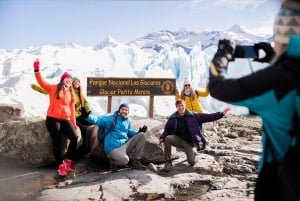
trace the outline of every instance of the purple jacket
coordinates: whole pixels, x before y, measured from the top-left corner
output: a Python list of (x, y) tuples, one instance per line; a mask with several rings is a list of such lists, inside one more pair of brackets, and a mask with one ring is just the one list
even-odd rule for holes
[[(225, 115), (221, 112), (213, 113), (209, 114), (201, 113), (195, 113), (188, 110), (185, 111), (186, 115), (186, 119), (190, 137), (195, 144), (199, 143), (196, 136), (199, 136), (200, 132), (199, 126), (203, 123), (205, 122), (209, 122), (217, 120), (223, 117)], [(165, 126), (163, 134), (160, 137), (160, 139), (164, 139), (167, 135), (173, 135), (176, 133), (177, 127), (177, 117), (176, 119), (177, 112), (174, 112), (169, 118)]]

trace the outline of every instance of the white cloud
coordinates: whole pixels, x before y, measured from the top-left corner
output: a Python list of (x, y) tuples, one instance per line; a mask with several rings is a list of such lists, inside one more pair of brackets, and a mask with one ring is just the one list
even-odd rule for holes
[(247, 9), (251, 8), (254, 9), (261, 5), (262, 4), (268, 0), (216, 0), (216, 5), (223, 6), (234, 9), (243, 10), (247, 8)]

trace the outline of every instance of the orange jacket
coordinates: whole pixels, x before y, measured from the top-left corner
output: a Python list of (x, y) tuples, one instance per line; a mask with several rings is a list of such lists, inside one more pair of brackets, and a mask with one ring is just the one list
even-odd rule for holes
[(35, 77), (39, 85), (48, 92), (50, 103), (47, 112), (47, 116), (62, 120), (71, 120), (76, 129), (75, 109), (75, 104), (73, 100), (72, 102), (72, 96), (70, 91), (68, 90), (63, 92), (63, 97), (59, 99), (57, 99), (55, 93), (57, 88), (57, 84), (53, 85), (46, 82), (42, 77), (40, 72), (35, 72)]

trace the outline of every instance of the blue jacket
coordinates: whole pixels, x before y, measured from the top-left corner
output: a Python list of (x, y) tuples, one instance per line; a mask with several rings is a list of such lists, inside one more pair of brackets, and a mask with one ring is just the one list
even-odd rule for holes
[[(199, 127), (202, 123), (207, 122), (209, 122), (217, 120), (223, 117), (224, 115), (223, 113), (219, 112), (210, 114), (200, 113), (194, 113), (188, 110), (185, 111), (186, 115), (186, 121), (189, 132), (188, 134), (189, 134), (194, 144), (192, 145), (195, 145), (199, 143), (199, 142), (196, 137), (200, 135), (200, 131)], [(163, 133), (160, 138), (164, 139), (167, 135), (173, 135), (176, 133), (177, 127), (177, 121), (176, 114), (177, 116), (177, 111), (171, 115), (166, 123)]]
[[(299, 86), (299, 81), (300, 59), (291, 57), (285, 54), (274, 64), (266, 68), (249, 75), (235, 79), (227, 79), (221, 74), (215, 76), (212, 69), (210, 70), (209, 85), (209, 89), (212, 97), (222, 101), (237, 105), (248, 107), (249, 110), (257, 114), (261, 117), (263, 126), (263, 133), (262, 137), (263, 151), (259, 166), (259, 170), (262, 170), (263, 162), (265, 161), (269, 162), (275, 160), (279, 160), (283, 158), (290, 144), (291, 138), (289, 134), (293, 126), (293, 116), (296, 110), (297, 104), (299, 108), (300, 102), (296, 103), (297, 91), (297, 86)], [(266, 147), (266, 134), (268, 137), (269, 141), (267, 149)]]
[(131, 123), (128, 117), (124, 118), (118, 114), (118, 110), (112, 114), (105, 116), (97, 116), (89, 115), (86, 120), (95, 125), (105, 127), (106, 130), (111, 128), (114, 121), (115, 121), (115, 125), (112, 130), (108, 133), (104, 139), (104, 151), (107, 155), (108, 154), (113, 150), (120, 147), (127, 142), (130, 138), (138, 133), (137, 131), (131, 128)]

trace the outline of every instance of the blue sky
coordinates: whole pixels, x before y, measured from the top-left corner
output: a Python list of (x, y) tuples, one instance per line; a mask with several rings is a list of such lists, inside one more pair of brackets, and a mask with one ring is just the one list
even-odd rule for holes
[(225, 30), (236, 24), (242, 25), (254, 30), (258, 30), (272, 34), (273, 21), (282, 0), (175, 0), (171, 1), (163, 0), (58, 0), (0, 0), (0, 49), (4, 49), (9, 50), (21, 48), (66, 42), (73, 42), (79, 45), (86, 46), (94, 46), (109, 35), (119, 42), (126, 43), (137, 38), (156, 31), (165, 30), (176, 31), (180, 29), (185, 29), (191, 31), (200, 32), (206, 30)]

